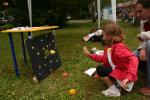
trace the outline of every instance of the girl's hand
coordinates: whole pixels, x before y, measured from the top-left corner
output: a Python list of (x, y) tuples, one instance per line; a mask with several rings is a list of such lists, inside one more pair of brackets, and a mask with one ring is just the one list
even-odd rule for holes
[(146, 50), (147, 49), (143, 48), (140, 50), (140, 54), (139, 57), (141, 61), (146, 61)]
[(84, 46), (83, 49), (83, 51), (82, 51), (85, 55), (89, 57), (91, 54), (88, 50), (86, 46)]
[(121, 84), (121, 87), (124, 88), (128, 88), (127, 85), (127, 83), (130, 81), (128, 79), (124, 79)]

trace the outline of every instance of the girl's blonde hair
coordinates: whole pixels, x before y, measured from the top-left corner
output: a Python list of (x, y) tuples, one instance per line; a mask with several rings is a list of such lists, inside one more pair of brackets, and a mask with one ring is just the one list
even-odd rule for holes
[(124, 33), (117, 23), (112, 21), (110, 22), (104, 26), (103, 30), (104, 34), (108, 34), (108, 35), (112, 36), (111, 40), (105, 42), (108, 42), (110, 44), (118, 43), (119, 42), (123, 42), (124, 38), (125, 38)]

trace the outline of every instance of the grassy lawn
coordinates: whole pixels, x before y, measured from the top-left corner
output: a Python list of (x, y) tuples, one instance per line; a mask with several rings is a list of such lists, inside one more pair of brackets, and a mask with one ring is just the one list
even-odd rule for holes
[[(90, 31), (90, 29), (96, 26), (96, 23), (90, 23), (86, 22), (88, 23), (73, 23), (69, 24), (66, 28), (56, 30), (56, 43), (63, 63), (61, 67), (50, 75), (40, 83), (35, 83), (32, 79), (32, 73), (30, 61), (28, 55), (28, 67), (23, 64), (22, 52), (21, 48), (20, 35), (18, 34), (14, 34), (13, 37), (15, 44), (15, 48), (18, 64), (20, 70), (21, 76), (18, 78), (16, 78), (12, 65), (12, 59), (9, 44), (8, 38), (7, 34), (1, 34), (0, 32), (0, 92), (0, 100), (14, 99), (25, 100), (29, 100), (27, 99), (36, 100), (43, 100), (41, 99), (48, 100), (111, 100), (148, 100), (149, 98), (141, 95), (138, 93), (138, 89), (142, 86), (143, 86), (143, 83), (138, 81), (135, 85), (134, 89), (131, 93), (125, 94), (120, 97), (116, 98), (111, 98), (103, 96), (101, 93), (102, 90), (107, 88), (105, 84), (99, 79), (94, 79), (90, 77), (89, 77), (83, 73), (85, 70), (91, 67), (94, 67), (98, 64), (86, 57), (82, 54), (82, 49), (85, 45), (89, 47), (89, 48), (96, 47), (102, 49), (102, 47), (101, 43), (89, 42), (84, 42), (82, 39), (83, 36)], [(129, 48), (133, 50), (137, 47), (138, 43), (137, 38), (136, 40), (136, 35), (139, 31), (138, 26), (134, 26), (124, 23), (120, 22), (119, 24), (123, 27), (126, 33), (126, 38), (125, 42), (129, 47)], [(77, 94), (72, 96), (68, 94), (68, 90), (70, 89), (73, 88), (77, 90)], [(65, 71), (69, 72), (69, 77), (65, 78), (62, 77), (62, 73)]]

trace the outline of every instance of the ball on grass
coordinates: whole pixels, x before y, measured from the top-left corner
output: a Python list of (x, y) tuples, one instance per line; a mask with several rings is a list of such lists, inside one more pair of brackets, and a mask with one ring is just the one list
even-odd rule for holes
[(98, 73), (97, 75), (96, 73), (94, 76), (94, 79), (98, 79), (99, 77)]
[(70, 95), (74, 95), (78, 92), (74, 89), (71, 89), (68, 91)]
[(70, 75), (66, 72), (65, 72), (61, 74), (64, 76), (62, 77), (66, 78)]
[(54, 50), (50, 50), (50, 54), (53, 54), (51, 55), (55, 54), (55, 51)]

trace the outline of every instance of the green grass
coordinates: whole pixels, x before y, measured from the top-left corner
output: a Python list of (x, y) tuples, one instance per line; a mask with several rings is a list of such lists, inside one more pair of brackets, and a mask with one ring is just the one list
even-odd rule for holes
[[(66, 28), (56, 30), (56, 42), (62, 61), (62, 65), (59, 69), (54, 72), (41, 82), (39, 83), (35, 83), (32, 79), (33, 74), (32, 73), (30, 61), (28, 55), (28, 61), (29, 65), (25, 66), (23, 63), (21, 47), (20, 36), (19, 34), (14, 34), (13, 36), (17, 59), (21, 75), (19, 78), (16, 78), (12, 65), (12, 59), (10, 51), (9, 43), (7, 34), (1, 34), (0, 32), (0, 92), (0, 99), (3, 100), (11, 99), (28, 100), (42, 100), (40, 99), (49, 100), (111, 100), (148, 100), (149, 98), (141, 95), (138, 93), (138, 89), (143, 85), (143, 83), (138, 81), (135, 85), (133, 92), (120, 96), (122, 97), (115, 98), (111, 98), (103, 96), (101, 93), (102, 90), (107, 88), (105, 84), (99, 79), (93, 79), (85, 75), (83, 72), (87, 69), (91, 67), (94, 67), (98, 64), (86, 57), (82, 54), (82, 49), (85, 45), (89, 47), (89, 48), (96, 47), (102, 49), (102, 47), (101, 43), (89, 42), (83, 42), (82, 37), (90, 31), (90, 29), (96, 26), (96, 23), (72, 23), (65, 27)], [(137, 27), (127, 24), (120, 22), (120, 24), (124, 29), (127, 34), (126, 33), (126, 38), (125, 42), (129, 47), (130, 49), (134, 49), (138, 46), (138, 41), (136, 39), (136, 34), (140, 32), (139, 31), (138, 27)], [(76, 95), (72, 96), (68, 94), (68, 90), (70, 89), (73, 88), (77, 90), (77, 94)], [(62, 74), (65, 70), (69, 73), (69, 77), (68, 78), (64, 78), (63, 79)]]

